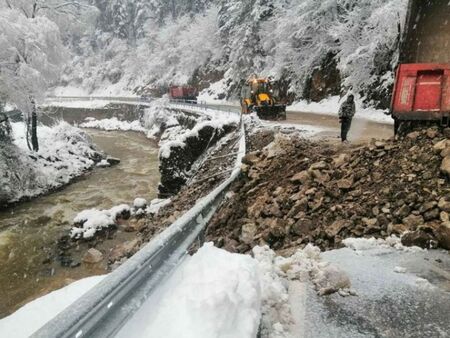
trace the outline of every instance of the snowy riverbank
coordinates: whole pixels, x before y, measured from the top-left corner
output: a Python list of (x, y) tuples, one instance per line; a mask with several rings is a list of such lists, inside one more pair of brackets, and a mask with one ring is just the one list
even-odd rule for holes
[(40, 143), (40, 150), (36, 153), (29, 150), (26, 141), (26, 129), (23, 123), (12, 123), (13, 137), (13, 143), (4, 145), (0, 151), (0, 170), (2, 174), (0, 178), (0, 205), (3, 205), (38, 196), (65, 185), (75, 178), (80, 176), (102, 159), (102, 155), (97, 150), (86, 133), (64, 122), (61, 122), (52, 127), (38, 126), (38, 135)]

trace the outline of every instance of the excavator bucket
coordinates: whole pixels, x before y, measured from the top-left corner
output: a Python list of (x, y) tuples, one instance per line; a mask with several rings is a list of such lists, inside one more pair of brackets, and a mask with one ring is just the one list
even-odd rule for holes
[(265, 120), (272, 120), (277, 121), (286, 120), (286, 106), (284, 105), (270, 105), (266, 106), (259, 106), (254, 108), (259, 118)]

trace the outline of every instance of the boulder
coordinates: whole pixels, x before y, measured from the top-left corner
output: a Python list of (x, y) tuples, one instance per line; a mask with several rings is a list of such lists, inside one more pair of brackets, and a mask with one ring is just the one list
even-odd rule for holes
[(433, 146), (433, 148), (436, 153), (441, 153), (446, 147), (447, 149), (448, 141), (446, 139), (441, 141), (440, 141)]
[(448, 212), (442, 211), (440, 214), (440, 220), (443, 222), (450, 222), (450, 216)]
[(407, 134), (407, 138), (412, 139), (410, 140), (415, 140), (420, 136), (420, 132), (416, 131), (414, 132), (410, 132), (412, 133)]
[(297, 184), (302, 183), (300, 184), (305, 184), (311, 180), (311, 174), (307, 171), (303, 171), (298, 173), (291, 178), (291, 182), (295, 184)]
[(404, 246), (409, 246), (407, 247), (415, 246), (420, 247), (426, 249), (433, 247), (433, 241), (435, 241), (435, 239), (433, 235), (429, 233), (422, 230), (415, 230), (417, 231), (409, 232), (405, 233), (401, 238), (401, 241)]
[(448, 176), (450, 176), (450, 156), (448, 156), (444, 158), (441, 164), (440, 171), (444, 174)]
[(308, 199), (305, 197), (300, 200), (297, 201), (288, 213), (287, 216), (287, 217), (291, 218), (295, 216), (301, 212), (306, 212), (308, 209)]
[(336, 236), (345, 228), (351, 226), (351, 223), (347, 220), (337, 220), (325, 229), (325, 231), (326, 235), (330, 238), (334, 238)]
[(350, 161), (350, 156), (347, 154), (340, 154), (340, 155), (333, 158), (333, 162), (335, 167), (339, 168), (346, 164)]
[(431, 128), (426, 131), (426, 133), (428, 138), (432, 139), (436, 138), (438, 134), (438, 130)]
[(353, 179), (342, 179), (337, 182), (337, 184), (338, 188), (342, 190), (348, 190), (352, 188), (353, 184), (354, 184)]
[(241, 229), (241, 241), (245, 243), (246, 244), (251, 244), (253, 241), (257, 233), (257, 227), (255, 223), (246, 223), (248, 224), (244, 224)]
[(438, 203), (438, 208), (443, 211), (448, 212), (450, 212), (450, 201), (449, 201), (444, 197), (440, 199)]
[(450, 138), (450, 128), (445, 128), (443, 131), (443, 133), (444, 137), (449, 138)]
[(140, 232), (147, 227), (147, 220), (145, 219), (132, 219), (134, 220), (130, 220), (124, 229), (125, 232)]
[(375, 141), (374, 145), (375, 145), (376, 148), (380, 149), (384, 149), (386, 145), (386, 143), (382, 141)]
[(121, 160), (117, 158), (109, 157), (108, 156), (106, 160), (109, 165), (111, 165), (111, 166), (120, 164)]
[(440, 213), (439, 209), (436, 208), (426, 212), (423, 216), (425, 221), (429, 221), (434, 220), (439, 218), (440, 214)]
[(324, 173), (319, 170), (314, 170), (310, 172), (315, 181), (321, 184), (325, 184), (326, 182), (330, 181), (330, 177), (328, 174)]
[(139, 247), (141, 242), (139, 239), (135, 239), (118, 245), (113, 249), (112, 250), (109, 256), (109, 261), (111, 262), (115, 262), (125, 257), (127, 257), (127, 258), (131, 256), (139, 250)]
[(309, 218), (305, 217), (298, 220), (295, 224), (291, 226), (290, 232), (294, 235), (300, 236), (308, 234), (314, 227), (314, 225), (313, 221)]
[(103, 254), (98, 250), (94, 248), (91, 248), (85, 253), (82, 259), (83, 262), (89, 264), (95, 264), (101, 262), (103, 259)]
[(438, 226), (433, 232), (440, 247), (447, 250), (450, 250), (450, 223), (448, 222), (444, 222)]
[(401, 207), (396, 211), (395, 210), (394, 216), (398, 217), (402, 219), (406, 217), (410, 214), (411, 210), (409, 206), (405, 204)]
[(434, 208), (435, 208), (438, 203), (434, 201), (429, 201), (431, 202), (427, 202), (422, 205), (419, 211), (423, 214), (424, 213), (429, 211)]
[(392, 224), (392, 223), (388, 225), (387, 231), (388, 235), (392, 235), (393, 234), (397, 235), (401, 235), (407, 231), (409, 230), (407, 226), (403, 224)]
[(248, 154), (242, 159), (242, 163), (249, 166), (253, 166), (256, 163), (260, 161), (259, 154), (259, 152), (252, 152)]
[(317, 162), (311, 165), (309, 169), (310, 171), (319, 170), (323, 170), (328, 168), (328, 164), (324, 161), (319, 161), (321, 162)]
[(270, 198), (267, 193), (265, 193), (257, 198), (254, 203), (247, 208), (247, 213), (250, 218), (254, 218), (255, 219), (259, 218), (261, 214), (266, 207), (266, 201)]
[(412, 214), (407, 217), (403, 219), (403, 223), (409, 230), (413, 230), (420, 226), (424, 224), (424, 218), (420, 215), (416, 215)]
[(445, 149), (441, 151), (440, 156), (443, 158), (450, 156), (450, 147), (446, 147)]

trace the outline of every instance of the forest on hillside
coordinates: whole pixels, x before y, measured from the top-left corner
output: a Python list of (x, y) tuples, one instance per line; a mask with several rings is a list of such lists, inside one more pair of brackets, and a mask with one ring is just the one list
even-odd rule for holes
[[(318, 101), (329, 95), (337, 95), (350, 90), (360, 94), (369, 103), (386, 107), (393, 78), (393, 70), (397, 62), (400, 32), (406, 15), (407, 0), (300, 0), (170, 0), (80, 0), (67, 7), (67, 2), (59, 0), (0, 0), (1, 24), (12, 36), (3, 35), (0, 45), (13, 41), (14, 29), (6, 29), (11, 22), (25, 30), (30, 25), (30, 31), (42, 30), (30, 41), (22, 41), (31, 45), (39, 39), (41, 54), (36, 60), (46, 60), (38, 66), (23, 61), (27, 96), (43, 96), (42, 88), (58, 86), (65, 94), (64, 88), (76, 88), (87, 94), (116, 94), (129, 93), (161, 95), (170, 84), (191, 84), (203, 89), (211, 87), (210, 94), (218, 98), (235, 98), (243, 81), (253, 74), (270, 77), (279, 82), (283, 95), (290, 100), (305, 98)], [(16, 79), (3, 66), (0, 87), (17, 88)], [(33, 1), (42, 7), (33, 22), (24, 13), (31, 10)], [(17, 98), (11, 101), (27, 102), (26, 110), (31, 110), (29, 101)], [(12, 55), (0, 55), (0, 59), (12, 59)], [(18, 95), (9, 91), (9, 98)], [(3, 96), (9, 90), (0, 90)]]

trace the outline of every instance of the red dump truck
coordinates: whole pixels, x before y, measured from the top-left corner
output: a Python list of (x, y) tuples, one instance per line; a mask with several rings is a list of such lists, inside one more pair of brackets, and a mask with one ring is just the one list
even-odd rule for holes
[(435, 0), (431, 1), (415, 0), (410, 0), (400, 48), (400, 58), (395, 81), (391, 107), (391, 114), (394, 119), (396, 132), (406, 132), (418, 126), (438, 123), (444, 126), (449, 126), (450, 112), (450, 49), (447, 44), (450, 39), (450, 25), (448, 24), (450, 16), (450, 7), (447, 0)]
[(392, 103), (392, 115), (396, 123), (396, 133), (407, 122), (411, 125), (418, 123), (426, 124), (427, 121), (433, 123), (437, 122), (444, 126), (449, 126), (450, 110), (450, 64), (433, 64), (402, 64), (398, 67)]
[(197, 102), (198, 92), (198, 91), (195, 87), (189, 86), (172, 86), (170, 87), (169, 88), (169, 93), (170, 99), (175, 100), (190, 101)]

